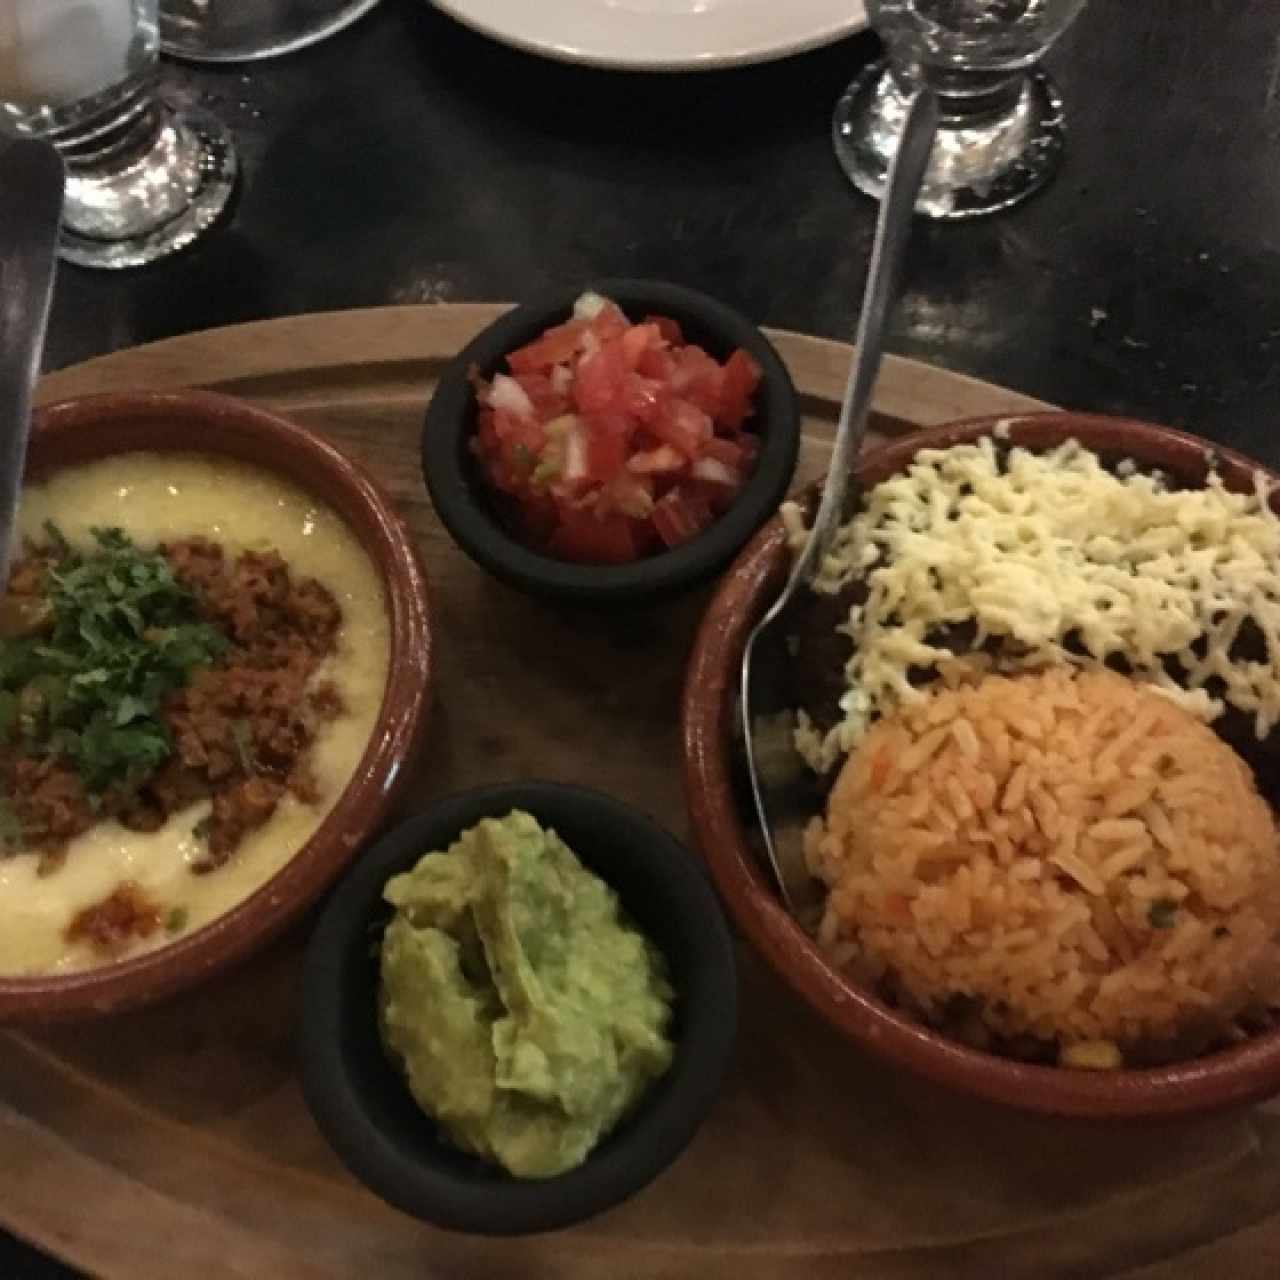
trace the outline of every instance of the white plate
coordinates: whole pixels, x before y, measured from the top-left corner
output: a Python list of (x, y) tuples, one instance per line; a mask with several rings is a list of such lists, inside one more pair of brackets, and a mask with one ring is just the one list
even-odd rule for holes
[(433, 0), (439, 8), (467, 26), (514, 47), (560, 60), (618, 69), (661, 71), (706, 69), (767, 61), (814, 48), (862, 30), (867, 25), (863, 0)]

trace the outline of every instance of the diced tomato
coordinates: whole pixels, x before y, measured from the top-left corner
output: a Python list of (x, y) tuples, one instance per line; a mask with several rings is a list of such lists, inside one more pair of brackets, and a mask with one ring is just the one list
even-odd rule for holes
[(588, 324), (591, 332), (602, 344), (620, 336), (629, 328), (629, 323), (624, 313), (615, 303), (608, 301)]
[(645, 317), (642, 323), (656, 327), (662, 339), (671, 346), (684, 346), (684, 338), (682, 330), (678, 322), (672, 318), (668, 317), (650, 315)]
[(541, 494), (526, 490), (520, 496), (518, 511), (521, 530), (533, 546), (540, 547), (547, 545), (559, 522), (559, 509), (555, 500), (547, 494)]
[(594, 483), (605, 483), (614, 477), (625, 465), (630, 449), (631, 424), (626, 415), (613, 413), (587, 416), (584, 420), (587, 436), (588, 477)]
[(735, 429), (740, 427), (752, 411), (752, 399), (760, 383), (762, 371), (757, 362), (744, 350), (736, 349), (724, 366), (722, 391), (718, 410), (713, 412), (713, 416), (718, 424)]
[(660, 412), (648, 426), (649, 431), (662, 442), (670, 444), (692, 459), (697, 457), (705, 443), (712, 437), (713, 429), (710, 416), (684, 399), (672, 398), (664, 402)]
[(561, 325), (550, 328), (532, 342), (510, 354), (507, 358), (508, 367), (515, 373), (538, 372), (571, 359), (578, 350), (588, 326), (580, 321), (572, 320)]
[(642, 423), (650, 423), (661, 411), (663, 399), (663, 388), (660, 381), (643, 377), (635, 373), (627, 374), (624, 386), (622, 400), (622, 406), (625, 412), (632, 415)]
[(703, 444), (701, 457), (714, 459), (740, 472), (745, 471), (753, 456), (754, 438), (742, 436), (732, 439), (720, 436), (714, 436)]
[(675, 547), (693, 538), (712, 522), (713, 514), (708, 503), (699, 495), (691, 493), (680, 487), (672, 489), (655, 504), (652, 517), (652, 523), (658, 535), (667, 547)]
[(629, 368), (635, 370), (646, 352), (650, 350), (662, 350), (663, 340), (656, 325), (645, 323), (629, 328), (620, 338), (624, 358)]
[(737, 350), (722, 366), (700, 347), (686, 343), (677, 322), (654, 316), (632, 326), (615, 303), (585, 295), (570, 322), (554, 327), (507, 358), (509, 373), (495, 373), (490, 382), (471, 372), (479, 409), (471, 450), (510, 513), (512, 528), (531, 545), (562, 558), (589, 563), (622, 563), (689, 541), (732, 505), (756, 462), (760, 439), (741, 427), (749, 416), (762, 372), (747, 353)]
[(676, 369), (676, 361), (670, 350), (660, 347), (649, 346), (642, 354), (636, 368), (637, 373), (662, 384), (670, 383)]
[(698, 346), (687, 346), (675, 352), (676, 365), (671, 378), (672, 389), (682, 398), (692, 403), (709, 415), (714, 415), (720, 408), (725, 373), (720, 365)]
[(612, 515), (599, 518), (592, 512), (562, 505), (559, 524), (549, 540), (549, 549), (553, 554), (574, 562), (610, 564), (627, 563), (636, 558), (636, 542), (631, 522), (626, 516)]
[(595, 353), (585, 356), (578, 365), (573, 390), (574, 402), (579, 411), (585, 414), (610, 412), (622, 409), (626, 378), (628, 371), (618, 344), (608, 344)]

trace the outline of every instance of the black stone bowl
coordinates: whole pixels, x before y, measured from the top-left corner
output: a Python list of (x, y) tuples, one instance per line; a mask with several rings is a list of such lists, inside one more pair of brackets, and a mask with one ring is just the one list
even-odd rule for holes
[[(794, 385), (775, 349), (759, 329), (738, 312), (699, 292), (672, 284), (606, 279), (559, 291), (514, 309), (478, 335), (447, 367), (428, 409), (422, 441), (423, 474), (438, 515), (457, 543), (476, 562), (505, 583), (528, 593), (572, 604), (609, 608), (651, 603), (707, 581), (724, 568), (764, 521), (773, 515), (787, 491), (795, 468), (800, 440), (800, 414)], [(721, 362), (740, 346), (756, 360), (763, 374), (751, 423), (762, 443), (755, 467), (732, 507), (690, 543), (625, 565), (592, 566), (562, 561), (529, 549), (505, 527), (469, 447), (477, 417), (476, 397), (468, 375), (473, 368), (487, 378), (504, 369), (505, 356), (571, 316), (576, 297), (588, 289), (613, 299), (634, 322), (649, 314), (668, 315), (679, 322), (687, 340), (699, 344)]]
[[(679, 842), (650, 818), (600, 793), (555, 783), (512, 783), (456, 795), (398, 827), (366, 852), (331, 897), (309, 945), (304, 976), (301, 1052), (305, 1096), (319, 1126), (349, 1169), (389, 1204), (438, 1226), (487, 1235), (510, 1235), (551, 1230), (585, 1219), (625, 1199), (659, 1174), (686, 1147), (717, 1094), (735, 1037), (737, 992), (735, 956), (724, 916), (701, 865)], [(378, 975), (375, 945), (391, 913), (381, 894), (388, 878), (411, 868), (428, 851), (444, 849), (464, 830), (484, 817), (501, 817), (519, 807), (557, 831), (587, 867), (616, 889), (625, 910), (665, 955), (676, 996), (672, 1034), (676, 1047), (673, 1064), (636, 1109), (577, 1169), (549, 1179), (522, 1181), (447, 1144), (432, 1120), (418, 1107), (380, 1043), (376, 1014)]]

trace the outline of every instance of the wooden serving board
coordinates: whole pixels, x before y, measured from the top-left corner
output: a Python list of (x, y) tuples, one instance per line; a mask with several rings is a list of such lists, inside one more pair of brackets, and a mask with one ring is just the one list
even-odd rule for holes
[[(1132, 1280), (1229, 1274), (1236, 1280), (1280, 1274), (1280, 1120), (1266, 1111), (1126, 1130), (1042, 1121), (954, 1097), (879, 1067), (827, 1030), (744, 950), (742, 1027), (735, 1063), (709, 1121), (676, 1166), (630, 1202), (572, 1231), (521, 1241), (489, 1241), (442, 1233), (389, 1209), (347, 1175), (313, 1126), (297, 1085), (294, 1034), (302, 930), (230, 977), (154, 1010), (94, 1024), (0, 1035), (0, 1224), (92, 1273), (135, 1280), (172, 1280), (173, 1276), (505, 1280), (653, 1280), (698, 1275), (909, 1278), (1124, 1275)], [(584, 782), (634, 802), (686, 834), (678, 771), (677, 703), (685, 655), (705, 596), (619, 623), (555, 611), (494, 584), (457, 551), (433, 517), (418, 468), (422, 413), (443, 362), (502, 308), (443, 305), (308, 316), (197, 334), (102, 358), (44, 379), (41, 401), (111, 389), (206, 386), (250, 397), (320, 430), (363, 459), (391, 491), (418, 536), (432, 581), (439, 646), (437, 711), (417, 806), (456, 788), (531, 775)], [(1045, 408), (1027, 397), (909, 361), (888, 359), (876, 403), (882, 433), (980, 413)], [(821, 471), (850, 353), (843, 345), (785, 333), (774, 336), (804, 395), (806, 430), (800, 481)]]

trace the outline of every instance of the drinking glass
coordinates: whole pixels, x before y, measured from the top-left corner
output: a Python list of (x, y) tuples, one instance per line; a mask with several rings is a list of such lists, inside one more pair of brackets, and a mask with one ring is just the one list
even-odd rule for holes
[(160, 0), (161, 47), (166, 54), (196, 62), (248, 61), (273, 57), (300, 49), (338, 32), (374, 7), (378, 0)]
[(87, 267), (122, 268), (146, 264), (187, 246), (214, 223), (229, 199), (235, 181), (236, 159), (229, 135), (218, 121), (201, 111), (172, 111), (158, 96), (158, 0), (1, 0), (0, 5), (0, 112), (17, 133), (48, 138), (63, 155), (67, 173), (60, 255), (66, 260)]
[(926, 82), (939, 94), (942, 120), (916, 209), (937, 219), (964, 219), (988, 214), (1018, 204), (1048, 181), (1060, 164), (1064, 141), (1062, 99), (1037, 62), (1083, 8), (1086, 0), (867, 0), (870, 22), (886, 43), (887, 57), (867, 68), (848, 88), (836, 107), (832, 137), (840, 164), (856, 187), (877, 198), (881, 197), (912, 87)]

